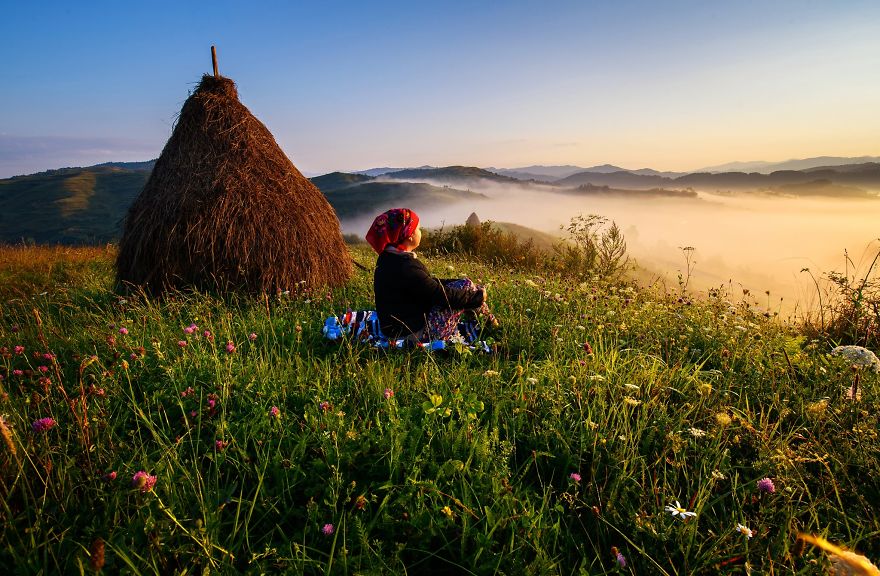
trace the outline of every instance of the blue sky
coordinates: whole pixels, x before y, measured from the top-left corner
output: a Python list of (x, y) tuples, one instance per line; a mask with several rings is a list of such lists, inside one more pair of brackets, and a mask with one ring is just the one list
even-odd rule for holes
[(250, 2), (221, 0), (210, 4), (190, 2), (5, 2), (0, 10), (0, 78), (0, 177), (65, 166), (155, 158), (168, 138), (180, 106), (202, 74), (210, 71), (210, 45), (217, 44), (221, 73), (237, 81), (242, 102), (266, 124), (295, 165), (308, 174), (382, 166), (467, 165), (510, 167), (534, 164), (615, 164), (626, 167), (685, 170), (737, 160), (782, 160), (795, 157), (880, 155), (880, 3), (876, 2), (582, 2)]

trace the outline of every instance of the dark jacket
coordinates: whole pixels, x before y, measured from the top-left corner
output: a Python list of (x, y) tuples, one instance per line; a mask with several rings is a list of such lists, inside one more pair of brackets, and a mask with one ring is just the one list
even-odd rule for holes
[(398, 337), (421, 331), (426, 326), (426, 317), (433, 307), (447, 308), (456, 310), (478, 308), (483, 302), (483, 292), (473, 292), (444, 286), (441, 280), (431, 275), (424, 264), (411, 253), (396, 253), (385, 251), (379, 255), (374, 275), (374, 287), (376, 302), (376, 308), (383, 333), (390, 337)]

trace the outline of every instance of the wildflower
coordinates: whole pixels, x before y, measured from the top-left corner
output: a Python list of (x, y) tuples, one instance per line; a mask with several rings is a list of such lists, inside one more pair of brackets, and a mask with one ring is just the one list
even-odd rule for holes
[(574, 483), (577, 483), (581, 482), (582, 478), (580, 474), (575, 472), (572, 472), (569, 477)]
[(130, 359), (133, 361), (137, 361), (139, 358), (140, 357), (136, 354), (138, 353), (131, 353), (130, 355)]
[(329, 523), (328, 523), (323, 526), (321, 530), (323, 534), (328, 536), (334, 533), (334, 528), (333, 524)]
[(252, 333), (249, 334), (248, 339), (252, 342), (256, 340), (257, 338), (257, 334), (252, 332)]
[(627, 563), (625, 556), (615, 547), (612, 547), (611, 552), (614, 557), (618, 567), (622, 569), (626, 567)]
[(205, 330), (203, 333), (204, 338), (210, 341), (213, 341), (213, 337), (212, 333), (208, 330)]
[(324, 412), (328, 412), (331, 408), (331, 404), (327, 401), (323, 401), (319, 403), (319, 408)]
[(806, 410), (810, 415), (814, 416), (818, 416), (822, 415), (826, 411), (828, 404), (828, 400), (827, 398), (808, 404)]
[(40, 365), (38, 368), (39, 371), (43, 373), (45, 373), (49, 371), (49, 367), (44, 365)]
[(15, 345), (13, 349), (15, 354), (19, 355), (23, 354), (25, 350), (24, 346), (19, 345)]
[(359, 495), (356, 500), (355, 503), (355, 508), (359, 510), (363, 510), (365, 507), (367, 503), (367, 501), (364, 495)]
[(139, 489), (142, 493), (146, 493), (152, 491), (158, 478), (154, 475), (150, 475), (144, 471), (137, 471), (132, 478), (132, 487)]
[(715, 420), (718, 425), (722, 427), (726, 427), (728, 425), (732, 422), (732, 418), (725, 412), (719, 412), (715, 414)]
[(630, 396), (626, 396), (623, 401), (631, 406), (637, 406), (641, 404), (641, 401)]
[(187, 389), (181, 392), (181, 397), (184, 397), (191, 396), (194, 394), (194, 390), (190, 385)]
[(757, 481), (757, 487), (760, 492), (769, 493), (775, 493), (775, 486), (771, 478), (764, 478)]
[(280, 409), (276, 406), (272, 406), (269, 411), (268, 415), (272, 418), (276, 418), (276, 419), (280, 418)]
[(393, 390), (389, 388), (385, 388), (383, 394), (383, 396), (386, 400), (391, 398), (395, 395)]
[(23, 375), (23, 371), (20, 369), (17, 369), (13, 370), (13, 375), (16, 376), (21, 376)]
[(37, 420), (33, 422), (31, 426), (34, 433), (42, 433), (48, 431), (56, 425), (56, 421), (50, 417), (46, 417)]
[(700, 384), (698, 388), (698, 393), (705, 396), (711, 394), (713, 390), (711, 383), (705, 382)]
[(114, 481), (117, 477), (117, 472), (115, 471), (106, 472), (103, 476), (104, 481), (109, 482)]
[(723, 473), (718, 470), (713, 470), (711, 474), (712, 478), (716, 480), (722, 480), (726, 479), (726, 477)]
[(50, 352), (47, 352), (42, 355), (43, 360), (52, 361), (55, 357), (55, 355)]
[(753, 537), (754, 532), (743, 524), (739, 523), (736, 527), (736, 530), (749, 539)]
[(120, 327), (118, 331), (120, 335), (127, 335), (129, 332), (127, 328), (125, 327)]
[(692, 427), (691, 426), (688, 431), (692, 436), (698, 438), (706, 436), (706, 432), (703, 430), (698, 428)]
[(583, 344), (583, 348), (587, 355), (592, 354), (593, 354), (593, 350), (592, 347), (588, 341)]
[(669, 505), (665, 506), (665, 511), (669, 512), (673, 517), (678, 517), (683, 520), (687, 520), (687, 518), (696, 516), (696, 512), (689, 511), (684, 508), (680, 505), (679, 501), (675, 501), (675, 506)]
[(231, 341), (227, 341), (225, 348), (228, 354), (230, 354), (234, 353), (236, 349), (235, 344)]
[(198, 330), (197, 324), (192, 324), (183, 329), (184, 333), (189, 334), (187, 335), (192, 334)]
[(219, 453), (219, 451), (223, 451), (228, 444), (228, 442), (221, 440), (216, 440), (215, 443), (215, 448)]
[(188, 345), (187, 341), (183, 340), (181, 340), (177, 342), (177, 344), (180, 348), (184, 348)]
[(493, 370), (489, 369), (491, 370), (486, 370), (483, 374), (483, 376), (488, 377), (494, 377), (499, 375), (498, 371)]
[(535, 378), (531, 377), (526, 379), (531, 384), (537, 384), (538, 382), (539, 381)]
[(454, 517), (454, 513), (448, 505), (446, 506), (445, 506), (441, 509), (441, 513), (448, 517), (447, 518), (451, 519)]
[(207, 401), (210, 410), (211, 410), (215, 409), (216, 405), (216, 399), (214, 398), (209, 397)]

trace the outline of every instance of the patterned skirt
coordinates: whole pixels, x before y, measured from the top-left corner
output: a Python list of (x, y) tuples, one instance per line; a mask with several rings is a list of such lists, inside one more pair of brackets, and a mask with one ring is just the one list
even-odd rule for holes
[[(428, 313), (426, 326), (421, 335), (421, 340), (449, 340), (457, 333), (458, 325), (461, 317), (467, 310), (455, 310), (448, 308), (435, 307)], [(445, 280), (441, 282), (448, 287), (466, 290), (470, 292), (480, 292), (482, 288), (473, 283), (470, 279)], [(478, 313), (488, 313), (488, 305), (484, 302), (481, 308), (473, 310)]]

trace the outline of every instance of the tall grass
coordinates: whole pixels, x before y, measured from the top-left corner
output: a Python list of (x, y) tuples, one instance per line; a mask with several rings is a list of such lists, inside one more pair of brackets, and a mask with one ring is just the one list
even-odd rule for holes
[[(812, 340), (718, 291), (696, 300), (624, 284), (577, 281), (452, 255), (427, 259), (434, 272), (444, 277), (465, 274), (489, 285), (490, 302), (503, 323), (495, 353), (380, 351), (350, 342), (328, 344), (319, 333), (324, 317), (348, 308), (372, 308), (372, 279), (367, 270), (335, 292), (285, 293), (254, 299), (177, 292), (161, 301), (112, 293), (112, 257), (80, 255), (49, 265), (49, 252), (2, 253), (7, 269), (0, 309), (0, 412), (10, 440), (0, 442), (0, 563), (24, 574), (94, 571), (101, 549), (104, 571), (138, 573), (231, 572), (333, 574), (605, 574), (823, 573), (829, 561), (797, 543), (797, 532), (812, 532), (880, 558), (880, 452), (877, 375), (862, 374), (860, 401), (845, 397), (855, 373), (821, 341)], [(131, 484), (138, 470), (157, 477), (150, 491)], [(666, 510), (671, 504), (697, 514), (684, 521)], [(35, 432), (33, 422), (52, 417), (55, 426)], [(367, 248), (353, 247), (357, 261), (370, 261)], [(757, 488), (764, 478), (772, 479), (774, 492)], [(736, 527), (741, 524), (754, 532), (750, 539)]]

